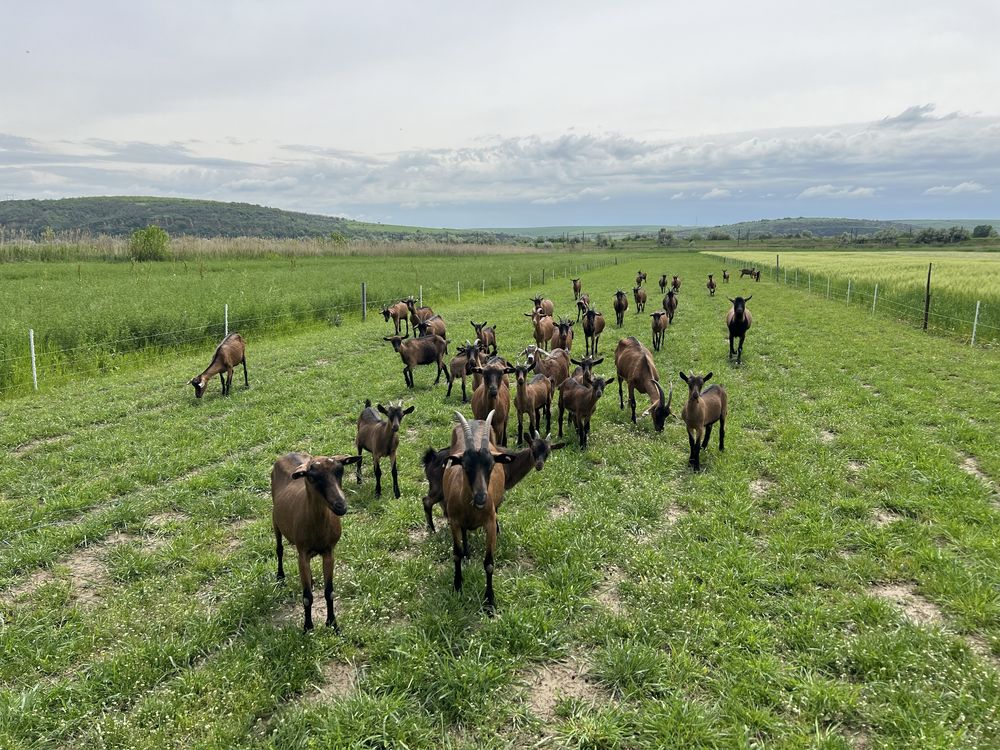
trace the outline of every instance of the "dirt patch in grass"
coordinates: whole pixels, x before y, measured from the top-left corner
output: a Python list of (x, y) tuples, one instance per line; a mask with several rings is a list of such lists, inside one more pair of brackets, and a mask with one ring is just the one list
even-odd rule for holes
[(850, 747), (856, 750), (868, 750), (871, 746), (871, 740), (869, 732), (865, 729), (859, 728), (852, 728), (850, 729), (843, 729), (842, 732)]
[(827, 429), (822, 429), (819, 434), (820, 441), (824, 444), (830, 444), (835, 441), (837, 436), (835, 432)]
[(597, 706), (602, 700), (602, 694), (587, 675), (584, 666), (574, 658), (566, 661), (545, 665), (526, 675), (527, 699), (532, 713), (548, 724), (556, 718), (555, 709), (561, 700), (571, 699)]
[(70, 570), (70, 580), (73, 593), (78, 603), (88, 607), (95, 604), (101, 599), (101, 589), (109, 584), (108, 568), (105, 559), (108, 551), (135, 538), (130, 535), (116, 532), (100, 541), (75, 551), (62, 563)]
[(688, 511), (672, 503), (667, 505), (663, 513), (664, 520), (668, 526), (674, 525), (688, 515)]
[(41, 447), (52, 445), (62, 442), (69, 438), (69, 434), (58, 435), (35, 439), (20, 445), (11, 450), (11, 455), (16, 458), (21, 458), (25, 456), (29, 453)]
[(963, 471), (979, 480), (991, 488), (995, 489), (994, 485), (989, 475), (982, 471), (976, 459), (972, 455), (963, 454), (960, 467)]
[(751, 495), (754, 499), (760, 499), (767, 495), (772, 490), (776, 483), (770, 478), (765, 476), (750, 482), (749, 487)]
[(343, 698), (347, 696), (356, 689), (359, 675), (357, 668), (350, 663), (334, 660), (324, 664), (321, 668), (320, 680), (312, 693), (306, 698), (311, 702), (326, 702)]
[(617, 588), (623, 579), (623, 573), (615, 566), (609, 566), (605, 571), (604, 577), (602, 581), (598, 586), (594, 594), (595, 599), (611, 612), (617, 615), (621, 613), (623, 609), (622, 601)]
[[(227, 539), (224, 550), (228, 553), (234, 552), (245, 543), (242, 532), (252, 524), (255, 519), (247, 518), (243, 518), (235, 521), (227, 525), (225, 535)], [(294, 546), (291, 547), (294, 555)]]
[(153, 527), (160, 528), (177, 523), (181, 523), (187, 520), (188, 516), (182, 512), (169, 511), (152, 516), (147, 519), (147, 524)]
[(565, 517), (573, 511), (573, 504), (569, 497), (561, 496), (556, 499), (555, 504), (549, 509), (549, 517), (554, 520)]
[(902, 516), (886, 509), (879, 508), (874, 511), (872, 515), (872, 521), (875, 526), (879, 528), (882, 528), (902, 519)]
[(992, 664), (994, 668), (1000, 670), (1000, 658), (993, 654), (988, 642), (980, 636), (973, 634), (965, 635), (966, 642), (971, 650), (984, 660)]
[(946, 622), (939, 608), (935, 604), (918, 594), (912, 584), (904, 583), (885, 583), (872, 586), (869, 591), (871, 595), (881, 598), (889, 602), (901, 610), (907, 619), (919, 625), (925, 626), (932, 625), (942, 625)]
[(0, 602), (7, 603), (21, 597), (30, 595), (43, 585), (53, 580), (53, 576), (50, 570), (46, 569), (39, 569), (32, 572), (26, 579), (10, 588), (0, 596)]

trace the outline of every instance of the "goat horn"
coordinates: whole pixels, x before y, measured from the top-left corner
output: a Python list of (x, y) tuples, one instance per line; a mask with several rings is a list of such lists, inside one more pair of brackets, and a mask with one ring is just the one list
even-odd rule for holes
[(491, 431), (491, 424), (495, 414), (495, 410), (491, 410), (489, 413), (485, 422), (485, 429), (483, 434), (482, 451), (489, 451), (489, 442)]
[(467, 448), (471, 447), (473, 442), (473, 436), (472, 429), (465, 417), (460, 412), (456, 411), (454, 413), (458, 421), (461, 423), (465, 438), (465, 443)]

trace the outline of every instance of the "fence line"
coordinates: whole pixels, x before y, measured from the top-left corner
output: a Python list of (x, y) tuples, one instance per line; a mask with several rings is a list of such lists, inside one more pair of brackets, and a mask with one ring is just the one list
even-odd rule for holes
[[(39, 390), (39, 368), (43, 374), (41, 384), (46, 386), (60, 384), (86, 376), (77, 355), (87, 351), (114, 356), (139, 353), (146, 350), (162, 348), (178, 348), (217, 339), (220, 327), (223, 337), (229, 334), (229, 303), (224, 303), (221, 325), (209, 323), (197, 326), (87, 343), (77, 346), (54, 349), (36, 349), (35, 328), (28, 328), (29, 353), (0, 358), (0, 364), (21, 363), (26, 367), (30, 362), (31, 386), (25, 384), (18, 368), (14, 367), (7, 373), (10, 384), (0, 388), (0, 397), (16, 391)], [(292, 320), (310, 317), (316, 319), (322, 314), (335, 312), (357, 313), (362, 321), (366, 320), (369, 306), (386, 307), (400, 300), (400, 296), (376, 300), (368, 299), (368, 282), (362, 282), (359, 301), (325, 306), (291, 310), (275, 314), (235, 319), (237, 328), (250, 324), (258, 324), (281, 320)], [(60, 361), (58, 365), (76, 371), (49, 378), (44, 377), (44, 363), (49, 359)], [(577, 273), (597, 270), (615, 264), (614, 258), (574, 265)], [(495, 291), (504, 291), (502, 278), (488, 288)], [(558, 279), (557, 271), (549, 271), (547, 280), (551, 283)], [(513, 276), (508, 274), (506, 290), (513, 291)], [(461, 280), (456, 282), (457, 299), (461, 302)], [(481, 277), (482, 294), (487, 294), (487, 280)], [(534, 275), (528, 274), (528, 289), (534, 286)], [(423, 306), (423, 286), (419, 285), (419, 304)], [(198, 331), (200, 335), (176, 337)], [(563, 276), (568, 278), (568, 269)]]
[[(842, 300), (849, 306), (853, 304), (870, 303), (870, 314), (874, 316), (884, 310), (897, 319), (923, 327), (926, 313), (936, 332), (956, 334), (969, 340), (970, 345), (975, 346), (983, 330), (996, 332), (992, 338), (1000, 338), (1000, 327), (982, 322), (980, 312), (986, 308), (978, 300), (975, 305), (975, 312), (972, 318), (965, 318), (928, 309), (888, 298), (876, 281), (870, 293), (859, 287), (853, 278), (835, 277), (827, 273), (825, 293), (820, 288), (817, 293), (829, 300)], [(809, 294), (815, 293), (810, 271), (805, 283), (800, 283), (798, 268), (793, 268), (793, 276), (789, 279), (788, 268), (777, 256), (774, 264), (762, 264), (752, 261), (714, 253), (705, 253), (737, 268), (773, 268), (773, 282), (804, 289)], [(847, 285), (839, 290), (833, 281)], [(925, 298), (925, 306), (930, 299), (929, 292)]]

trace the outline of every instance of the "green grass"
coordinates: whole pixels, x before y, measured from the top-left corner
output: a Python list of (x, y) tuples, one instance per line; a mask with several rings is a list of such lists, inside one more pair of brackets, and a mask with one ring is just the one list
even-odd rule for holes
[[(1000, 379), (991, 354), (894, 324), (874, 329), (864, 313), (766, 280), (752, 286), (734, 281), (723, 292), (753, 291), (754, 320), (740, 369), (729, 365), (722, 321), (727, 302), (687, 287), (657, 363), (665, 381), (681, 369), (713, 370), (731, 397), (726, 453), (709, 448), (701, 475), (689, 472), (684, 429), (671, 421), (662, 435), (627, 420), (613, 388), (600, 403), (587, 452), (570, 445), (511, 492), (503, 507), (496, 576), (497, 617), (483, 614), (482, 535), (474, 532), (463, 593), (451, 592), (450, 534), (423, 532), (421, 451), (446, 442), (457, 397), (446, 403), (428, 368), (417, 369), (415, 391), (407, 392), (381, 318), (304, 327), (286, 336), (248, 337), (251, 387), (223, 400), (216, 386), (198, 403), (181, 383), (206, 360), (206, 352), (166, 356), (159, 363), (0, 403), (0, 748), (530, 747), (540, 742), (577, 748), (748, 747), (997, 747), (1000, 734), (1000, 515), (998, 511)], [(366, 399), (404, 398), (417, 408), (404, 422), (400, 451), (402, 498), (374, 500), (370, 460), (362, 487), (347, 483), (349, 513), (334, 575), (340, 637), (322, 627), (304, 637), (294, 575), (276, 586), (267, 478), (273, 458), (291, 449), (350, 452), (357, 413)], [(456, 326), (487, 309), (509, 356), (531, 341), (522, 291), (468, 299), (425, 299)], [(718, 261), (688, 254), (655, 268), (647, 256), (584, 275), (585, 290), (608, 312), (613, 290), (632, 282), (635, 268), (701, 279)], [(540, 669), (572, 660), (584, 674), (543, 718), (529, 686)], [(910, 587), (939, 619), (926, 625), (872, 592), (886, 581)], [(649, 342), (649, 318), (630, 309), (622, 332)], [(315, 686), (346, 670), (357, 673), (353, 689), (320, 693)], [(561, 279), (544, 287), (563, 311), (571, 306), (570, 285)], [(618, 330), (611, 326), (602, 344), (607, 375)], [(986, 480), (961, 470), (971, 456)]]
[[(780, 255), (781, 267), (779, 280), (825, 297), (829, 286), (830, 297), (846, 301), (849, 280), (851, 284), (851, 303), (871, 311), (876, 283), (879, 289), (875, 312), (922, 326), (928, 266), (933, 263), (929, 325), (933, 330), (970, 339), (977, 302), (981, 302), (977, 342), (996, 344), (1000, 339), (1000, 255), (994, 252), (930, 251), (782, 251)], [(718, 254), (745, 265), (758, 264), (774, 279), (775, 251), (726, 251)]]

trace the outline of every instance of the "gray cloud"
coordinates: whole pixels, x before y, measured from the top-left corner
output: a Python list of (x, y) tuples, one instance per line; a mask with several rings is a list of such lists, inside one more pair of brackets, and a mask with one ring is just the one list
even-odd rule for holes
[(923, 192), (926, 195), (958, 195), (970, 193), (988, 193), (991, 191), (977, 181), (966, 181), (955, 185), (941, 185), (929, 188)]

